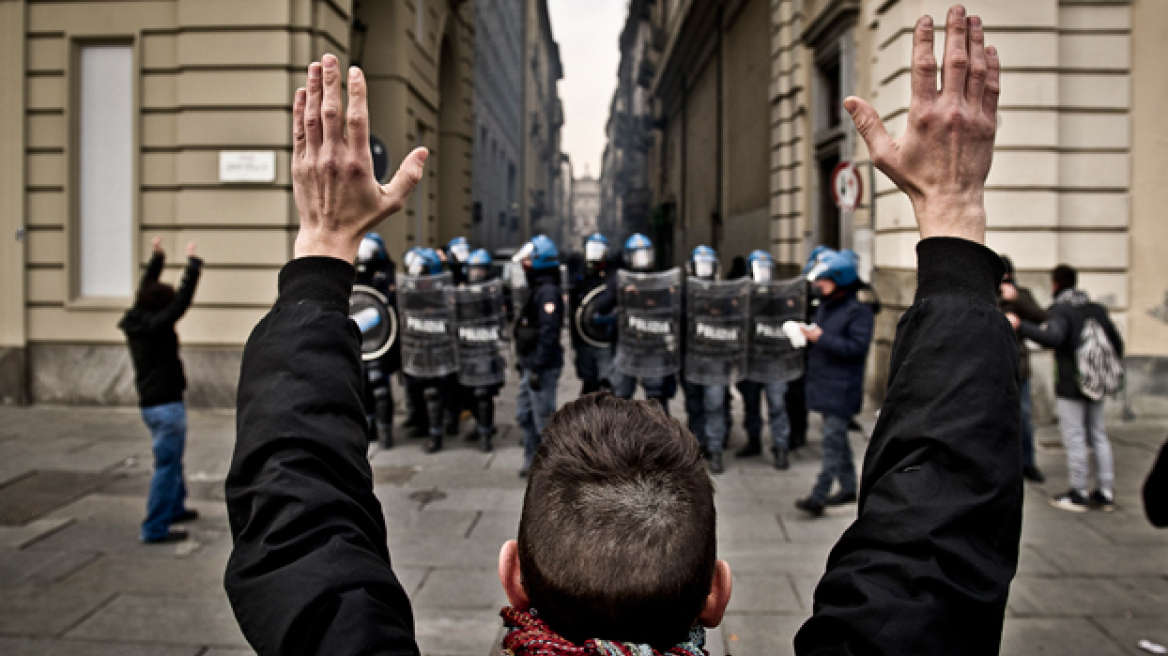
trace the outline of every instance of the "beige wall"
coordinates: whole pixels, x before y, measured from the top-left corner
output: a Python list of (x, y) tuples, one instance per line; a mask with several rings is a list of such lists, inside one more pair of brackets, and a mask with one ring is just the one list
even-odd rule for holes
[(811, 161), (810, 145), (807, 139), (808, 70), (809, 54), (799, 43), (805, 20), (801, 4), (795, 0), (777, 0), (771, 3), (771, 74), (769, 87), (770, 109), (769, 117), (771, 150), (770, 165), (770, 232), (771, 252), (788, 270), (802, 264), (808, 202), (806, 163)]
[(25, 170), (23, 166), (25, 137), (24, 102), (24, 39), (25, 5), (24, 1), (0, 0), (0, 61), (5, 62), (0, 68), (0, 88), (6, 91), (0, 95), (0, 347), (23, 347), (25, 343), (24, 301), (25, 291), (24, 260), (24, 243), (16, 239), (17, 229), (24, 227), (25, 205)]
[(1133, 7), (1132, 142), (1131, 277), (1129, 336), (1129, 353), (1139, 356), (1168, 354), (1168, 269), (1164, 255), (1168, 242), (1168, 221), (1164, 218), (1168, 207), (1168, 186), (1163, 179), (1168, 172), (1168, 125), (1163, 118), (1163, 110), (1168, 104), (1168, 76), (1164, 68), (1165, 46), (1168, 42), (1168, 3), (1157, 0), (1137, 0)]

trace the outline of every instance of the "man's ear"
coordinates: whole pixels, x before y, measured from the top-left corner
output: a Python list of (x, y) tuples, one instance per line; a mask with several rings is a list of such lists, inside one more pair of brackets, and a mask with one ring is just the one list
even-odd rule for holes
[(704, 606), (698, 618), (698, 622), (705, 628), (715, 628), (721, 624), (732, 593), (732, 581), (730, 565), (724, 560), (717, 560), (711, 589)]
[(527, 611), (530, 607), (530, 602), (522, 582), (519, 559), (518, 543), (514, 540), (508, 540), (502, 547), (499, 554), (498, 575), (506, 596), (512, 608), (518, 611)]

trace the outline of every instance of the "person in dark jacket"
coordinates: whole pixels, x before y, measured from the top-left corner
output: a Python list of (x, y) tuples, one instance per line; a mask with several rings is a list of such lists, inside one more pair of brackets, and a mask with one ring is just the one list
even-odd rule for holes
[[(363, 362), (365, 377), (365, 406), (370, 432), (370, 441), (378, 440), (382, 449), (388, 449), (393, 447), (393, 424), (394, 404), (390, 376), (401, 369), (400, 340), (395, 339), (394, 343), (386, 353), (377, 359)], [(371, 232), (362, 239), (355, 265), (357, 273), (356, 284), (370, 287), (384, 296), (389, 307), (396, 310), (396, 265), (385, 246), (383, 238), (377, 232)]]
[(147, 504), (147, 515), (140, 532), (140, 540), (145, 543), (165, 543), (185, 540), (187, 532), (171, 528), (171, 524), (197, 519), (197, 511), (185, 508), (186, 490), (182, 474), (187, 424), (184, 396), (186, 383), (175, 325), (190, 307), (201, 272), (202, 260), (196, 256), (195, 242), (187, 244), (188, 263), (178, 290), (159, 280), (166, 259), (160, 237), (152, 241), (153, 254), (141, 281), (134, 306), (122, 318), (118, 326), (126, 335), (135, 372), (135, 380), (142, 416), (151, 433), (154, 468)]
[[(924, 17), (914, 29), (913, 100), (904, 138), (893, 142), (872, 105), (851, 97), (844, 102), (880, 169), (911, 197), (923, 239), (918, 246), (918, 290), (894, 341), (888, 395), (866, 455), (858, 518), (835, 545), (815, 594), (814, 613), (794, 639), (798, 656), (990, 654), (998, 651), (1009, 587), (1017, 568), (1022, 499), (1017, 347), (1010, 327), (996, 307), (995, 291), (1003, 272), (1000, 258), (985, 247), (984, 185), (992, 160), (1001, 69), (995, 49), (985, 48), (981, 22), (955, 7), (948, 19), (942, 92), (936, 89), (932, 21)], [(339, 113), (322, 112), (321, 103), (341, 107), (340, 65), (331, 54), (309, 68), (308, 90), (298, 90), (293, 108), (293, 180), (301, 223), (293, 260), (281, 270), (278, 301), (249, 337), (241, 370), (237, 441), (226, 485), (228, 516), (234, 544), (223, 583), (244, 635), (258, 655), (418, 655), (411, 602), (391, 566), (385, 518), (373, 489), (360, 398), (359, 334), (346, 314), (359, 236), (402, 206), (422, 175), (425, 150), (412, 153), (388, 186), (377, 185), (367, 145), (366, 85), (358, 69), (349, 73), (348, 140)], [(507, 649), (516, 655), (582, 653), (549, 622), (536, 622), (528, 607), (589, 600), (561, 597), (530, 574), (562, 560), (566, 570), (580, 561), (570, 539), (565, 550), (533, 567), (532, 554), (507, 544), (500, 557), (500, 578), (509, 599)], [(695, 580), (710, 596), (670, 619), (716, 626), (729, 595), (729, 571), (720, 565)], [(629, 626), (602, 622), (610, 606), (598, 603), (568, 617), (564, 635), (587, 623), (596, 639), (625, 640)], [(574, 529), (628, 519), (629, 512), (598, 519), (586, 503), (563, 525)], [(586, 552), (604, 582), (627, 562)], [(569, 446), (592, 423), (552, 430)], [(638, 531), (616, 534), (614, 546), (651, 542)], [(655, 531), (689, 530), (672, 520), (647, 523)], [(601, 466), (606, 481), (626, 470), (618, 463)], [(655, 653), (655, 649), (619, 645), (621, 653)], [(695, 558), (712, 558), (706, 549), (688, 549)], [(534, 477), (539, 478), (546, 451), (538, 457)], [(329, 175), (338, 164), (353, 175)], [(940, 120), (960, 110), (963, 121)], [(543, 494), (529, 482), (528, 495)]]
[[(1031, 357), (1024, 338), (1019, 333), (1018, 342), (1020, 358), (1021, 382), (1021, 407), (1023, 463), (1023, 478), (1038, 483), (1043, 483), (1046, 479), (1037, 466), (1035, 454), (1032, 412)], [(1017, 285), (1014, 264), (1007, 255), (1002, 256), (1006, 272), (999, 290), (999, 305), (1004, 313), (1013, 314), (1030, 323), (1041, 324), (1046, 321), (1046, 311), (1037, 303), (1029, 289)]]
[[(571, 275), (569, 311), (569, 320), (571, 343), (575, 353), (574, 363), (577, 375), (582, 384), (581, 396), (604, 389), (611, 389), (611, 379), (613, 356), (613, 347), (610, 338), (607, 344), (586, 338), (580, 331), (576, 318), (584, 302), (593, 294), (604, 294), (604, 290), (597, 292), (598, 288), (606, 285), (611, 273), (607, 238), (600, 233), (594, 233), (586, 239), (585, 252), (580, 265)], [(611, 316), (600, 317), (593, 313), (592, 317), (581, 317), (582, 321), (590, 322), (597, 333), (615, 333), (615, 318)]]
[[(1055, 302), (1047, 311), (1047, 321), (1041, 325), (1023, 320), (1016, 314), (1007, 315), (1021, 336), (1055, 351), (1057, 411), (1067, 459), (1070, 488), (1066, 492), (1049, 500), (1054, 507), (1073, 512), (1086, 512), (1092, 505), (1109, 512), (1114, 509), (1114, 466), (1110, 443), (1106, 432), (1103, 400), (1091, 400), (1079, 389), (1076, 353), (1086, 318), (1092, 318), (1098, 321), (1115, 352), (1122, 360), (1124, 349), (1124, 342), (1102, 306), (1091, 302), (1086, 293), (1077, 289), (1077, 270), (1062, 264), (1052, 271), (1052, 290)], [(1098, 489), (1088, 495), (1091, 453), (1096, 460)]]
[(517, 403), (517, 421), (524, 432), (524, 463), (520, 472), (520, 477), (526, 477), (536, 452), (541, 444), (541, 433), (549, 418), (556, 411), (556, 391), (564, 360), (561, 339), (564, 310), (560, 287), (561, 277), (557, 250), (552, 240), (543, 235), (536, 235), (513, 258), (523, 265), (531, 295), (525, 305), (519, 312), (515, 328), (515, 343), (522, 372)]
[[(823, 414), (823, 467), (809, 497), (796, 501), (796, 507), (814, 516), (822, 515), (826, 507), (854, 503), (857, 498), (856, 472), (848, 436), (849, 423), (862, 407), (865, 365), (872, 338), (874, 323), (872, 308), (856, 299), (860, 283), (853, 258), (833, 251), (826, 251), (808, 275), (822, 301), (814, 324), (802, 329), (809, 343), (806, 379), (806, 395), (807, 409)], [(840, 490), (831, 496), (832, 484), (838, 480)]]

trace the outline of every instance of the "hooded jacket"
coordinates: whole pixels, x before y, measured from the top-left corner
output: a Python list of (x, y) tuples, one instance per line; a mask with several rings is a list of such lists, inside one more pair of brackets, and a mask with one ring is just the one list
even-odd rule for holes
[(1041, 325), (1023, 321), (1018, 330), (1018, 334), (1054, 351), (1056, 363), (1056, 396), (1062, 399), (1082, 401), (1090, 400), (1079, 390), (1076, 351), (1079, 345), (1079, 339), (1086, 317), (1094, 318), (1100, 323), (1118, 357), (1122, 358), (1124, 354), (1124, 343), (1104, 307), (1090, 301), (1086, 293), (1079, 290), (1064, 290), (1056, 295), (1055, 302), (1048, 311), (1047, 321)]
[[(182, 401), (186, 383), (175, 326), (189, 308), (200, 276), (203, 261), (199, 258), (190, 258), (175, 296), (168, 306), (160, 310), (153, 311), (135, 306), (125, 313), (118, 326), (126, 335), (135, 372), (135, 383), (141, 407), (149, 407)], [(159, 279), (165, 259), (163, 255), (154, 253), (139, 286), (139, 294), (145, 285)]]
[(838, 296), (822, 301), (816, 314), (815, 323), (824, 331), (818, 342), (809, 344), (806, 380), (806, 405), (809, 410), (842, 417), (851, 417), (859, 412), (862, 408), (865, 365), (873, 334), (874, 320), (872, 307), (857, 300), (855, 289), (843, 289)]

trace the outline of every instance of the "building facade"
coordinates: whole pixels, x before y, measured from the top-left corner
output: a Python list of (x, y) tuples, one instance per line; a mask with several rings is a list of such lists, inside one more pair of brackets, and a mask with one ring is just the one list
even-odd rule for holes
[(478, 0), (475, 13), (474, 78), (474, 102), (476, 123), (473, 174), (473, 244), (493, 252), (503, 248), (514, 247), (520, 242), (519, 205), (522, 106), (523, 12), (523, 0)]
[[(573, 181), (573, 189), (572, 216), (571, 225), (571, 242), (582, 251), (585, 240), (592, 234), (600, 231), (601, 193), (601, 185), (598, 179), (586, 175)], [(617, 243), (612, 236), (606, 234), (612, 245)]]
[[(866, 151), (841, 103), (852, 94), (871, 99), (894, 135), (903, 132), (910, 100), (909, 59), (914, 20), (927, 12), (937, 19), (939, 35), (949, 3), (933, 0), (663, 0), (629, 12), (655, 35), (646, 52), (656, 73), (645, 86), (651, 96), (652, 146), (646, 163), (654, 215), (672, 220), (675, 264), (697, 243), (709, 243), (727, 259), (764, 243), (789, 272), (797, 270), (814, 244), (853, 249), (860, 255), (862, 275), (874, 283), (887, 309), (878, 318), (868, 386), (875, 402), (881, 401), (896, 321), (914, 298), (916, 226), (908, 199), (869, 165)], [(1003, 54), (1003, 93), (995, 163), (988, 182), (989, 246), (1014, 258), (1023, 282), (1049, 303), (1049, 270), (1063, 262), (1080, 269), (1082, 287), (1110, 308), (1129, 342), (1127, 404), (1139, 412), (1168, 413), (1168, 264), (1154, 254), (1168, 235), (1168, 224), (1157, 218), (1157, 208), (1168, 202), (1168, 187), (1153, 181), (1165, 167), (1168, 126), (1154, 118), (1154, 108), (1168, 96), (1168, 79), (1157, 71), (1157, 61), (1168, 53), (1168, 3), (1151, 0), (980, 0), (968, 8), (985, 19), (988, 37)], [(829, 176), (840, 161), (854, 161), (865, 178), (864, 203), (854, 212), (840, 212), (830, 197)], [(1039, 357), (1036, 400), (1050, 396), (1050, 367)]]
[(473, 2), (453, 0), (327, 0), (214, 0), (74, 1), (1, 0), (0, 9), (0, 215), (0, 373), (0, 398), (9, 401), (136, 404), (129, 357), (116, 324), (132, 298), (153, 237), (160, 236), (170, 257), (163, 280), (177, 280), (187, 240), (196, 241), (207, 266), (193, 308), (179, 325), (189, 385), (188, 400), (194, 406), (232, 406), (243, 342), (276, 297), (277, 271), (291, 256), (298, 221), (290, 187), (291, 100), (309, 62), (327, 52), (361, 63), (368, 75), (371, 131), (385, 143), (391, 171), (410, 149), (422, 144), (434, 151), (425, 180), (405, 211), (381, 228), (395, 257), (414, 244), (432, 245), (471, 228), (471, 199)]
[(521, 174), (523, 195), (520, 220), (523, 240), (537, 233), (552, 235), (559, 231), (564, 218), (564, 208), (556, 206), (557, 190), (562, 170), (561, 130), (564, 120), (563, 106), (558, 91), (558, 82), (564, 76), (558, 45), (554, 38), (546, 0), (525, 0), (524, 34), (525, 58), (523, 63), (524, 81), (523, 165)]

